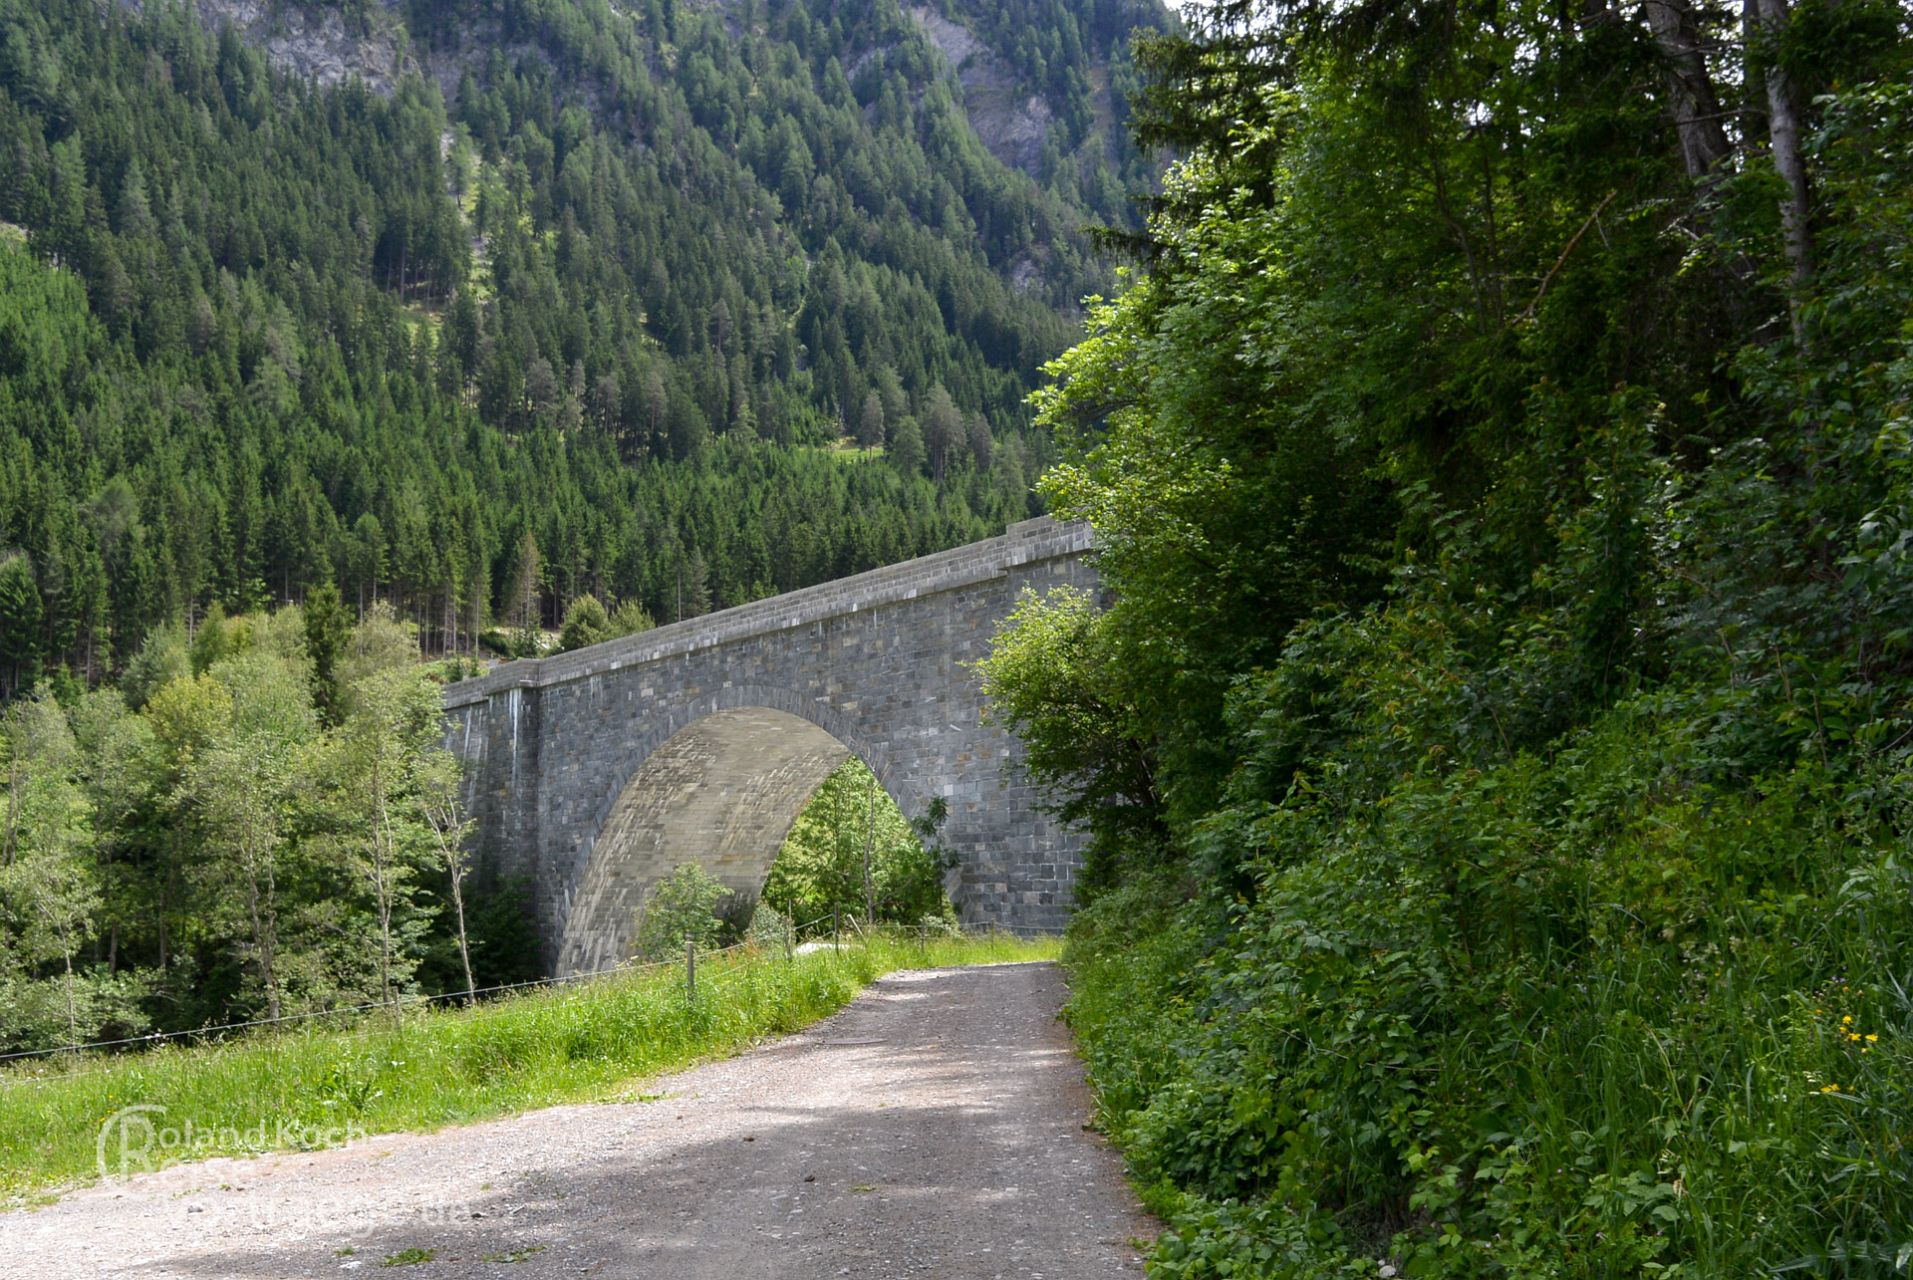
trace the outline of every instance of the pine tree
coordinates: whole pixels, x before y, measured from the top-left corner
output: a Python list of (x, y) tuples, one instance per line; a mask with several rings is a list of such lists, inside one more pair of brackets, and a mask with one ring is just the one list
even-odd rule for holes
[(712, 600), (708, 562), (700, 549), (694, 547), (679, 564), (678, 573), (677, 619), (681, 620), (700, 616), (710, 611)]
[(540, 584), (542, 565), (537, 540), (528, 527), (521, 535), (504, 596), (505, 617), (518, 633), (517, 646), (521, 652), (529, 652), (537, 648), (537, 633), (542, 624), (542, 602)]
[(923, 447), (931, 467), (933, 477), (939, 484), (943, 481), (951, 452), (965, 441), (965, 430), (962, 416), (947, 389), (939, 383), (933, 385), (925, 400), (921, 429)]

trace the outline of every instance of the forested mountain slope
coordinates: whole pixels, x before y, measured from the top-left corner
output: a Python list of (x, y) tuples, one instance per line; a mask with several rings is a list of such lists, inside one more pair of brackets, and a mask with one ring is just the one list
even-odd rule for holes
[[(638, 603), (662, 619), (747, 599), (983, 536), (1031, 511), (1027, 480), (1038, 461), (1022, 402), (1039, 363), (1067, 344), (1071, 309), (1100, 277), (1080, 227), (1125, 216), (1122, 193), (1149, 173), (1119, 132), (1127, 30), (1166, 21), (1153, 3), (1101, 3), (1082, 15), (1038, 2), (904, 11), (893, 5), (539, 2), (146, 6), (111, 11), (77, 0), (0, 0), (0, 218), (16, 227), (0, 243), (0, 677), (9, 688), (62, 665), (95, 679), (124, 665), (151, 628), (211, 606), (247, 610), (334, 580), (352, 602), (389, 597), (432, 646), (465, 648), (489, 621), (553, 624), (579, 593)], [(980, 138), (965, 107), (1013, 104)], [(931, 28), (977, 41), (954, 67)], [(1031, 120), (1048, 120), (1033, 158), (1013, 150)], [(826, 449), (847, 434), (886, 456)]]

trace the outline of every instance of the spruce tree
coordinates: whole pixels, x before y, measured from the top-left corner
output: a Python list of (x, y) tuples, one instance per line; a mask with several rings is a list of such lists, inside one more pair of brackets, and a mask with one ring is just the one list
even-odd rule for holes
[(314, 706), (325, 726), (336, 727), (343, 718), (344, 707), (337, 668), (339, 659), (350, 642), (351, 623), (335, 585), (328, 580), (309, 593), (304, 608), (304, 622), (306, 649), (311, 668), (310, 681)]

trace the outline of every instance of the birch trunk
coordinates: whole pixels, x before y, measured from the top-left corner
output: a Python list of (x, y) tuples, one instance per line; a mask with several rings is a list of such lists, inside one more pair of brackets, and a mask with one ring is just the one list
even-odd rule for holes
[(1801, 303), (1814, 274), (1810, 223), (1810, 191), (1801, 144), (1800, 125), (1790, 76), (1773, 51), (1772, 44), (1791, 21), (1787, 0), (1753, 0), (1762, 33), (1769, 43), (1764, 68), (1769, 120), (1769, 140), (1775, 165), (1788, 190), (1780, 208), (1785, 248), (1789, 263), (1792, 288), (1790, 310), (1793, 337), (1797, 347), (1806, 345)]
[(1714, 176), (1731, 152), (1718, 96), (1702, 53), (1698, 22), (1687, 0), (1646, 0), (1644, 11), (1652, 35), (1665, 60), (1670, 103), (1686, 171), (1691, 178), (1704, 181)]

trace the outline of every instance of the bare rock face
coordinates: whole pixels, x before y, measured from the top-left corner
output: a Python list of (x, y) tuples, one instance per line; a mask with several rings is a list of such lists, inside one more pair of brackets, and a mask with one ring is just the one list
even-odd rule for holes
[[(228, 25), (285, 70), (329, 87), (356, 78), (378, 92), (389, 93), (406, 70), (416, 69), (416, 62), (403, 52), (392, 17), (382, 5), (373, 5), (364, 31), (351, 30), (338, 10), (310, 11), (265, 0), (191, 0), (202, 23), (212, 31)], [(141, 9), (141, 0), (128, 0), (128, 8)]]
[(1043, 287), (1045, 283), (1044, 264), (1033, 250), (1020, 255), (1010, 263), (1007, 274), (1008, 283), (1019, 292), (1030, 293)]
[(991, 53), (969, 29), (927, 8), (913, 7), (906, 11), (918, 22), (955, 71), (963, 89), (966, 112), (979, 137), (998, 160), (1035, 177), (1053, 114), (1045, 100), (1024, 87), (1011, 67)]
[[(522, 41), (504, 42), (495, 17), (477, 16), (462, 25), (453, 45), (430, 51), (404, 38), (397, 0), (375, 0), (367, 6), (364, 24), (348, 23), (338, 10), (309, 11), (277, 0), (189, 0), (202, 25), (211, 32), (230, 26), (247, 43), (263, 52), (278, 69), (328, 88), (356, 79), (374, 92), (389, 97), (406, 74), (418, 73), (435, 82), (446, 102), (454, 102), (463, 72), (480, 72), (490, 51), (500, 48), (510, 60), (547, 58), (541, 49)], [(121, 0), (136, 12), (151, 0)]]

